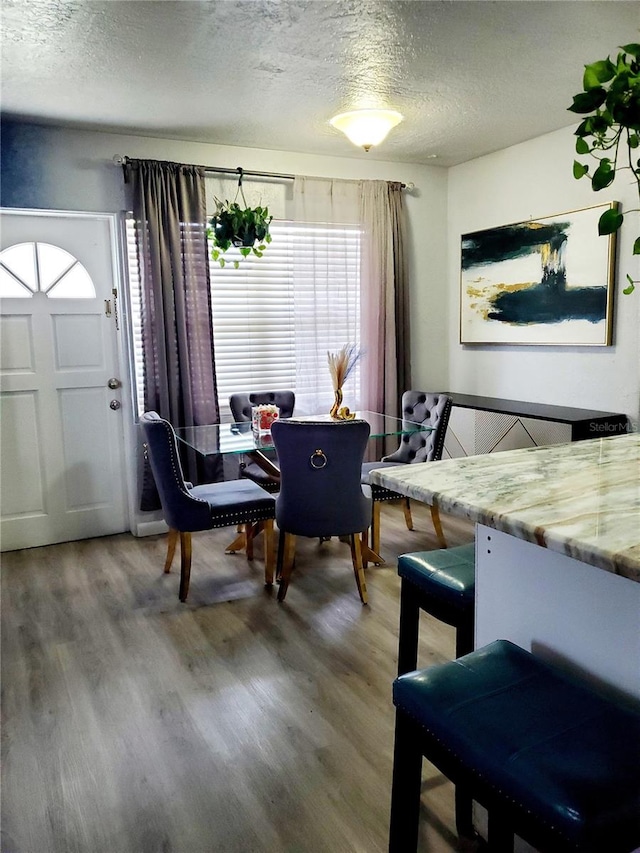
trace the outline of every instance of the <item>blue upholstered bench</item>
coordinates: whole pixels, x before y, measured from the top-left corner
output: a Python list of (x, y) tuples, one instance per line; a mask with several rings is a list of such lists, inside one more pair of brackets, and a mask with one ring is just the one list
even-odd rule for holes
[(456, 627), (456, 658), (473, 650), (475, 585), (475, 543), (446, 549), (409, 553), (400, 556), (398, 560), (398, 573), (401, 579), (401, 597), (398, 662), (398, 675), (415, 669), (417, 665), (419, 611), (423, 610), (439, 620)]
[(414, 851), (417, 847), (423, 755), (488, 811), (489, 849), (494, 851), (512, 851), (514, 833), (544, 852), (579, 851), (586, 853), (629, 853), (640, 845), (640, 707), (599, 692), (573, 676), (505, 640), (498, 640), (457, 660), (400, 676), (393, 683), (393, 700), (396, 707), (396, 726), (389, 851), (395, 853)]

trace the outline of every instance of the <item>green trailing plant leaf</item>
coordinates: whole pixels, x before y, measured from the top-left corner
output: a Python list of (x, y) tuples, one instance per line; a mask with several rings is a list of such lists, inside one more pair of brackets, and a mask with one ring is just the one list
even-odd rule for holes
[[(573, 175), (577, 180), (589, 174), (593, 191), (598, 192), (610, 186), (621, 169), (629, 171), (635, 181), (640, 199), (640, 160), (632, 161), (631, 152), (640, 148), (640, 43), (630, 43), (621, 47), (614, 61), (609, 57), (584, 65), (583, 91), (573, 96), (573, 103), (566, 109), (584, 116), (575, 131), (576, 141), (575, 150), (578, 155), (592, 157), (598, 165), (591, 171), (588, 164), (573, 160)], [(611, 208), (600, 217), (598, 228), (600, 235), (610, 235), (618, 231), (624, 220), (624, 215)], [(627, 274), (629, 285), (623, 292), (629, 295), (635, 288), (635, 281)], [(640, 237), (634, 241), (633, 254), (640, 255)], [(640, 210), (626, 211), (636, 214), (635, 221)]]
[(611, 184), (615, 177), (615, 171), (612, 167), (611, 163), (607, 158), (603, 158), (592, 177), (592, 187), (594, 191), (599, 191), (605, 188)]
[(589, 169), (588, 165), (584, 165), (578, 162), (579, 161), (574, 161), (573, 168), (573, 174), (574, 178), (578, 179), (582, 177), (587, 174)]
[(599, 87), (603, 83), (608, 82), (616, 74), (616, 69), (612, 62), (608, 58), (605, 60), (601, 60), (586, 66), (583, 79), (583, 89), (588, 90)]
[[(589, 153), (589, 145), (582, 137), (578, 137), (576, 141), (576, 153), (582, 155)], [(576, 165), (581, 166), (581, 164), (577, 164), (574, 160), (574, 177), (580, 177), (583, 175), (576, 175)]]
[(601, 236), (611, 234), (618, 230), (623, 221), (623, 215), (614, 209), (609, 209), (600, 216), (598, 224), (598, 231)]
[(640, 58), (640, 44), (636, 43), (632, 43), (624, 46), (621, 46), (621, 50), (625, 53), (630, 54), (636, 58)]
[(604, 103), (606, 96), (606, 92), (604, 88), (598, 87), (579, 94), (575, 95), (573, 99), (573, 103), (568, 109), (577, 113), (588, 113), (599, 107)]

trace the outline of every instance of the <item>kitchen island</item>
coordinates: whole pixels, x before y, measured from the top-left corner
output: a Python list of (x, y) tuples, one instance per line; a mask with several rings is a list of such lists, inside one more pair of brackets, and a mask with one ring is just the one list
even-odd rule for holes
[(627, 435), (382, 469), (372, 472), (371, 481), (417, 500), (438, 507), (440, 511), (476, 521), (476, 648), (498, 638), (506, 638), (531, 651), (575, 669), (595, 681), (640, 698), (640, 434)]

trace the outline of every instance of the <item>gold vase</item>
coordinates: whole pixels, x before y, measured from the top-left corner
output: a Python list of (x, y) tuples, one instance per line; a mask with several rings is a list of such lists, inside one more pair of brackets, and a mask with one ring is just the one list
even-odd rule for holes
[(330, 415), (333, 419), (337, 419), (339, 411), (341, 407), (343, 399), (343, 393), (341, 388), (337, 388), (334, 393), (334, 403), (330, 411)]
[(351, 420), (355, 418), (355, 412), (351, 413), (348, 407), (342, 406), (343, 396), (342, 389), (338, 389), (334, 392), (335, 394), (334, 404), (330, 411), (330, 416), (336, 420)]

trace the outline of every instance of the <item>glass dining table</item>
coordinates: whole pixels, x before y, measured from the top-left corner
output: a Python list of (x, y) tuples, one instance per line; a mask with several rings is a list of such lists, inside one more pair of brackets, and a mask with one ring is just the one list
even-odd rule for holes
[[(261, 451), (274, 448), (270, 433), (258, 435), (253, 432), (251, 422), (242, 422), (212, 424), (189, 427), (176, 428), (175, 432), (178, 439), (202, 455), (229, 454), (254, 454), (265, 459)], [(434, 428), (415, 422), (396, 418), (372, 411), (357, 411), (354, 418), (366, 420), (370, 426), (370, 439), (398, 436), (414, 432), (429, 432)], [(296, 416), (290, 419), (295, 421), (332, 422), (331, 416), (327, 414)]]
[[(274, 477), (279, 477), (278, 467), (263, 451), (275, 449), (269, 432), (259, 435), (254, 433), (251, 422), (242, 422), (222, 423), (176, 428), (175, 433), (178, 440), (204, 456), (232, 454), (245, 455)], [(415, 432), (431, 432), (433, 427), (406, 419), (401, 419), (370, 411), (355, 411), (355, 419), (366, 420), (370, 427), (370, 439), (381, 439), (409, 434)], [(289, 419), (295, 421), (334, 422), (329, 414), (295, 416)], [(363, 544), (363, 557), (365, 561), (380, 564), (384, 562), (381, 556)]]

